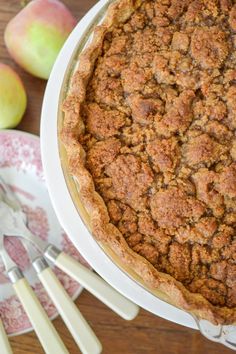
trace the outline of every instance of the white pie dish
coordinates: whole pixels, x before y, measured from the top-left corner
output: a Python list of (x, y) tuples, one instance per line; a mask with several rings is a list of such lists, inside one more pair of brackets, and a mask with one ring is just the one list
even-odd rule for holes
[(80, 217), (71, 193), (71, 189), (68, 189), (69, 178), (64, 173), (61, 163), (61, 152), (58, 142), (58, 113), (63, 94), (63, 87), (65, 87), (65, 79), (72, 67), (74, 58), (81, 40), (83, 40), (90, 26), (101, 12), (107, 1), (102, 0), (95, 5), (79, 23), (70, 36), (60, 54), (54, 67), (48, 83), (45, 95), (42, 113), (41, 130), (41, 144), (44, 169), (49, 192), (57, 215), (63, 227), (79, 251), (96, 271), (115, 288), (142, 307), (154, 313), (159, 316), (180, 324), (190, 327), (197, 328), (194, 319), (188, 314), (161, 300), (128, 276), (126, 272), (121, 270), (118, 266), (118, 262), (112, 261), (110, 257), (106, 255), (90, 233)]

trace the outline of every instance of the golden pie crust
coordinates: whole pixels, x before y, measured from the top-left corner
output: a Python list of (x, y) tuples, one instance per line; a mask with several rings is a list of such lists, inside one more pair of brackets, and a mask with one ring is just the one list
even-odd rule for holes
[(236, 321), (236, 145), (235, 132), (236, 122), (236, 6), (230, 0), (119, 0), (110, 6), (104, 22), (96, 28), (92, 42), (80, 56), (77, 68), (70, 82), (68, 92), (63, 105), (64, 118), (61, 139), (66, 149), (70, 172), (78, 181), (81, 200), (89, 215), (93, 234), (98, 240), (106, 243), (122, 261), (137, 273), (149, 287), (165, 293), (174, 305), (214, 323), (231, 324)]

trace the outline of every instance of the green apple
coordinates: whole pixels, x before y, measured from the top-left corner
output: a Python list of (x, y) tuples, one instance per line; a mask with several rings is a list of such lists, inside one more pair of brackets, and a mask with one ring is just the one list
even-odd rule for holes
[(6, 46), (10, 54), (17, 63), (27, 71), (33, 75), (44, 79), (48, 79), (54, 63), (65, 41), (76, 23), (75, 19), (66, 7), (59, 0), (33, 0), (28, 3), (8, 24), (5, 30), (4, 37)]
[(22, 82), (19, 76), (12, 68), (7, 65), (0, 63), (0, 129), (13, 128), (17, 126), (20, 122), (23, 116), (26, 109), (27, 102), (27, 98), (25, 90)]

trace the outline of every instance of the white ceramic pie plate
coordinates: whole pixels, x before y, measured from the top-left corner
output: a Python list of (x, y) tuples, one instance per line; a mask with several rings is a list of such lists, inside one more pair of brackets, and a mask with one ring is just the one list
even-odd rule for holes
[(124, 295), (145, 309), (161, 317), (176, 323), (197, 329), (196, 324), (192, 317), (187, 313), (159, 299), (134, 281), (114, 264), (110, 258), (106, 255), (91, 235), (81, 219), (69, 193), (65, 180), (60, 160), (59, 153), (57, 129), (58, 106), (60, 98), (61, 89), (67, 68), (78, 42), (83, 35), (91, 21), (106, 3), (108, 0), (101, 0), (94, 6), (78, 24), (66, 42), (56, 62), (50, 77), (45, 94), (42, 112), (41, 129), (41, 147), (44, 171), (49, 191), (50, 196), (58, 218), (62, 226), (74, 244), (82, 255), (99, 274), (116, 289)]

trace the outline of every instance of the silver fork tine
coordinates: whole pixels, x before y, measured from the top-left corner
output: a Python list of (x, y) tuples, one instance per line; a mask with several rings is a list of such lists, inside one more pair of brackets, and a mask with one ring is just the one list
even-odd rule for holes
[(0, 199), (5, 200), (5, 195), (6, 197), (5, 191), (4, 193), (2, 186), (1, 188), (1, 183), (0, 185)]
[(13, 207), (13, 209), (18, 210), (22, 209), (21, 208), (21, 206), (18, 200), (15, 195), (11, 189), (0, 175), (0, 197), (6, 201), (9, 205)]

